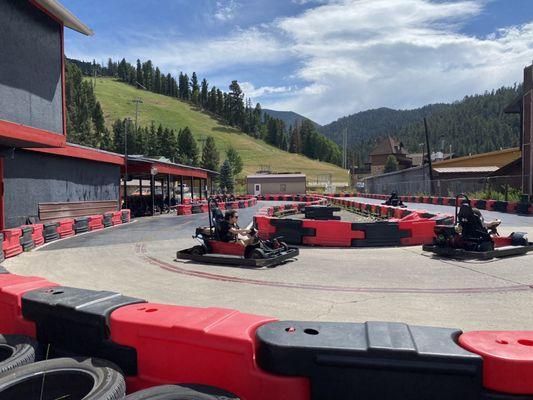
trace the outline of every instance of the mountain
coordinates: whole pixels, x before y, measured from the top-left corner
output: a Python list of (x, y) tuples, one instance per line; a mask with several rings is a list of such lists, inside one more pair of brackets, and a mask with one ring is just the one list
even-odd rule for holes
[(450, 104), (432, 104), (412, 110), (397, 110), (382, 108), (361, 112), (341, 118), (319, 129), (320, 133), (341, 145), (343, 133), (347, 132), (348, 146), (352, 155), (352, 162), (361, 165), (368, 160), (368, 156), (377, 142), (387, 136), (392, 136), (403, 142), (411, 153), (420, 152), (420, 144), (425, 142), (423, 117), (427, 117), (431, 150), (451, 151), (457, 156), (486, 152), (519, 145), (519, 118), (514, 115), (504, 114), (504, 109), (521, 93), (521, 86), (517, 87), (505, 87), (478, 95), (467, 96), (461, 100)]
[(319, 124), (311, 120), (310, 119), (299, 114), (291, 111), (279, 111), (268, 109), (262, 109), (263, 113), (268, 115), (273, 118), (279, 119), (283, 121), (288, 132), (290, 126), (294, 126), (304, 120), (309, 120), (314, 124), (317, 129), (321, 127)]
[(135, 119), (135, 106), (132, 99), (140, 99), (138, 122), (139, 126), (149, 126), (152, 121), (165, 127), (177, 130), (189, 127), (193, 135), (199, 142), (199, 148), (207, 136), (212, 136), (221, 155), (221, 159), (225, 159), (225, 150), (231, 145), (237, 150), (243, 161), (244, 167), (240, 177), (256, 172), (263, 166), (270, 166), (274, 172), (297, 171), (307, 174), (309, 180), (316, 179), (318, 175), (331, 173), (335, 182), (347, 182), (348, 178), (345, 171), (334, 165), (313, 160), (298, 154), (293, 154), (279, 149), (252, 137), (233, 127), (226, 125), (189, 103), (167, 96), (139, 89), (112, 78), (97, 77), (94, 89), (95, 94), (102, 107), (106, 126), (111, 130), (114, 121), (128, 117)]

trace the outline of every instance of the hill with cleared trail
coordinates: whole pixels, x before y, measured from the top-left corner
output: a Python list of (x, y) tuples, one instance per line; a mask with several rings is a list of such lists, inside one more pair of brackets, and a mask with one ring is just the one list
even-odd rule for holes
[(130, 117), (133, 121), (135, 114), (135, 104), (132, 100), (140, 98), (142, 102), (139, 106), (138, 126), (147, 126), (153, 122), (175, 130), (188, 126), (197, 140), (211, 136), (215, 139), (216, 145), (221, 154), (221, 158), (225, 159), (225, 150), (231, 145), (238, 151), (242, 158), (244, 167), (240, 177), (256, 172), (261, 166), (269, 165), (274, 172), (294, 172), (298, 171), (306, 174), (308, 181), (316, 181), (318, 175), (331, 174), (334, 182), (348, 182), (347, 172), (337, 166), (327, 163), (316, 161), (303, 156), (283, 151), (268, 144), (263, 141), (250, 137), (239, 130), (221, 123), (214, 118), (188, 103), (166, 96), (138, 89), (111, 78), (97, 78), (94, 90), (97, 98), (102, 107), (106, 123), (109, 129), (115, 120)]

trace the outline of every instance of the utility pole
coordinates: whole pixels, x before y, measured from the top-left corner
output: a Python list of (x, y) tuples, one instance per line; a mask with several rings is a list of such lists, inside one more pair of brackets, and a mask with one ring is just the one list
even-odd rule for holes
[(347, 169), (347, 128), (345, 128), (343, 132), (343, 168), (346, 169)]
[(433, 178), (432, 165), (430, 148), (429, 137), (428, 127), (427, 123), (427, 119), (424, 117), (425, 136), (426, 140), (428, 159), (429, 172), (430, 184), (430, 193), (428, 194), (432, 195), (433, 193)]
[(131, 101), (135, 103), (135, 132), (137, 132), (138, 128), (138, 118), (139, 108), (139, 104), (144, 102), (139, 98), (138, 98)]
[(126, 118), (125, 122), (124, 133), (124, 169), (125, 173), (124, 178), (124, 208), (127, 208), (127, 192), (128, 172), (128, 167), (127, 144), (128, 130), (128, 126), (131, 121), (130, 118)]

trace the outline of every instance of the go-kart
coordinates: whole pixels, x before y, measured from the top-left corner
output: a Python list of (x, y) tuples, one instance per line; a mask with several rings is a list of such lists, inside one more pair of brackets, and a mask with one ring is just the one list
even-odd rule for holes
[(224, 217), (217, 205), (216, 200), (210, 200), (209, 227), (198, 227), (193, 236), (200, 244), (177, 252), (177, 259), (191, 260), (204, 263), (224, 264), (255, 267), (271, 267), (284, 262), (289, 259), (297, 256), (299, 252), (298, 248), (290, 247), (281, 241), (281, 237), (274, 238), (270, 240), (262, 240), (258, 237), (255, 228), (251, 228), (250, 235), (253, 239), (252, 244), (245, 246), (238, 242), (223, 242), (218, 235), (220, 223)]
[(507, 237), (500, 237), (496, 228), (501, 224), (501, 220), (489, 221), (484, 221), (480, 211), (472, 207), (467, 195), (461, 194), (456, 196), (455, 207), (455, 216), (453, 225), (437, 225), (434, 229), (435, 237), (432, 245), (423, 245), (423, 250), (445, 257), (463, 259), (487, 259), (521, 255), (533, 250), (533, 244), (528, 241), (526, 233), (520, 232), (514, 232)]
[(398, 207), (404, 208), (408, 206), (404, 205), (402, 201), (398, 196), (396, 192), (392, 192), (387, 200), (381, 204), (384, 205)]

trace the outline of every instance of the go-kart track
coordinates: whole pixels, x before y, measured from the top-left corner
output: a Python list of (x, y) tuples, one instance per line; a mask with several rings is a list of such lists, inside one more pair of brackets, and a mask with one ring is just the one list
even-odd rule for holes
[[(192, 237), (196, 227), (207, 224), (207, 213), (184, 216), (170, 215), (140, 219), (132, 223), (104, 231), (86, 234), (51, 243), (35, 251), (7, 260), (3, 264), (11, 273), (40, 276), (63, 285), (98, 290), (109, 290), (157, 302), (190, 306), (208, 307), (212, 306), (232, 308), (244, 312), (274, 316), (281, 319), (361, 322), (368, 321), (394, 321), (431, 326), (458, 327), (464, 330), (485, 329), (511, 330), (530, 329), (533, 321), (530, 310), (533, 299), (533, 255), (483, 261), (461, 261), (434, 258), (419, 246), (391, 248), (333, 248), (301, 247), (299, 256), (295, 260), (270, 268), (253, 269), (234, 266), (207, 265), (176, 259), (176, 251), (198, 244)], [(533, 218), (483, 211), (487, 218), (502, 218), (501, 235), (523, 230), (533, 236)], [(239, 210), (241, 227), (248, 225), (260, 208), (281, 203), (260, 200), (256, 206)], [(453, 213), (453, 207), (407, 203), (410, 208)], [(372, 199), (357, 199), (366, 202), (380, 202)]]

